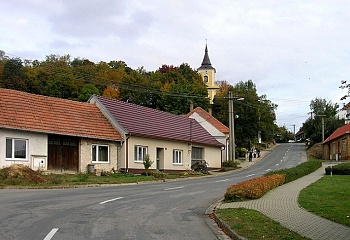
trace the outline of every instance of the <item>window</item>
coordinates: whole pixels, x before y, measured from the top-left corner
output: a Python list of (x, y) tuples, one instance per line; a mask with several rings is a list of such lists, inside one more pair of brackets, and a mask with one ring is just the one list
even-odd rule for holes
[(28, 160), (27, 156), (27, 152), (28, 140), (24, 139), (19, 139), (7, 138), (6, 141), (6, 160), (19, 160), (26, 161)]
[(204, 149), (202, 148), (196, 147), (192, 147), (192, 160), (204, 160), (203, 155), (203, 153)]
[(204, 76), (204, 83), (208, 83), (208, 76)]
[(342, 151), (345, 152), (346, 150), (346, 139), (343, 139), (342, 142)]
[(101, 145), (93, 144), (92, 147), (92, 162), (97, 162), (108, 163), (109, 161), (109, 146), (107, 145)]
[(136, 162), (143, 162), (143, 160), (147, 153), (147, 147), (143, 146), (135, 146), (135, 148), (134, 157)]
[(173, 152), (173, 164), (182, 164), (182, 160), (183, 152), (182, 150), (178, 150), (174, 149)]

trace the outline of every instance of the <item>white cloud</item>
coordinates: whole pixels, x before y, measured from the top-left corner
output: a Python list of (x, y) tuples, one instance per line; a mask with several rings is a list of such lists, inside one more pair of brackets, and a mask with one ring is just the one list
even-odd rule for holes
[(204, 56), (205, 39), (208, 39), (209, 54), (212, 64), (217, 70), (217, 80), (226, 80), (233, 84), (251, 79), (256, 83), (259, 94), (266, 94), (268, 99), (279, 105), (277, 113), (278, 123), (300, 127), (307, 117), (310, 101), (318, 96), (336, 102), (347, 92), (339, 89), (340, 81), (347, 78), (350, 74), (349, 62), (350, 54), (348, 47), (350, 35), (347, 30), (350, 19), (348, 12), (350, 2), (342, 0), (279, 1), (275, 0), (261, 1), (257, 0), (245, 1), (203, 1), (167, 1), (155, 0), (147, 1), (125, 0), (107, 1), (109, 0), (74, 1), (52, 0), (0, 1), (0, 19), (2, 23), (0, 30), (0, 47), (7, 53), (23, 58), (40, 60), (51, 54), (70, 54), (74, 57), (84, 57), (96, 62), (102, 61), (123, 60), (132, 68), (144, 66), (149, 71), (155, 70), (163, 64), (179, 65), (184, 62), (195, 68), (199, 67)]

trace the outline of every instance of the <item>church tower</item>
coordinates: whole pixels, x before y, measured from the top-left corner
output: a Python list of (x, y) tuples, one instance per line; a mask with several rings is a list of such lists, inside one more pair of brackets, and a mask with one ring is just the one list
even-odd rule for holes
[(210, 104), (213, 104), (213, 100), (215, 95), (216, 95), (216, 92), (219, 88), (215, 81), (215, 75), (216, 71), (214, 67), (212, 67), (209, 57), (208, 52), (207, 43), (205, 47), (205, 52), (204, 56), (203, 61), (200, 67), (197, 69), (207, 87), (208, 92), (208, 96), (210, 100)]

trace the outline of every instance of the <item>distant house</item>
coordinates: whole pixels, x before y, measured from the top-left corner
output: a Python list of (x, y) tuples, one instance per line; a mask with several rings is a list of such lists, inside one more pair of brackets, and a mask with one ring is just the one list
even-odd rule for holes
[(56, 172), (86, 172), (89, 164), (94, 164), (95, 169), (100, 170), (109, 170), (113, 168), (117, 169), (120, 156), (120, 143), (122, 139), (118, 132), (116, 131), (95, 105), (89, 103), (85, 103), (38, 95), (12, 90), (0, 88), (0, 167), (8, 166), (14, 164), (23, 164), (35, 169), (46, 170)]
[(219, 142), (223, 145), (221, 157), (222, 161), (224, 161), (228, 160), (228, 154), (229, 132), (229, 128), (222, 123), (214, 117), (211, 114), (200, 107), (198, 107), (194, 109), (193, 110), (191, 106), (191, 110), (186, 116), (194, 119), (205, 129)]
[(335, 160), (350, 160), (350, 123), (339, 128), (328, 137), (323, 143), (323, 147), (324, 159)]
[(345, 121), (345, 125), (346, 124), (350, 123), (350, 103), (347, 103), (347, 104), (342, 107), (344, 108), (342, 108), (337, 112), (336, 117), (340, 118), (338, 119), (343, 119)]
[(143, 160), (146, 154), (150, 155), (150, 159), (154, 162), (151, 168), (167, 172), (175, 172), (191, 170), (191, 165), (198, 161), (206, 161), (209, 169), (217, 169), (221, 167), (221, 147), (225, 146), (219, 142), (212, 136), (195, 120), (161, 111), (129, 103), (105, 98), (100, 96), (93, 96), (88, 102), (95, 104), (118, 131), (121, 135), (123, 139), (121, 150), (122, 160), (119, 166), (126, 171), (137, 173), (144, 172)]
[(295, 139), (297, 142), (301, 142), (305, 140), (306, 139), (306, 135), (305, 130), (304, 132), (301, 128), (295, 135)]

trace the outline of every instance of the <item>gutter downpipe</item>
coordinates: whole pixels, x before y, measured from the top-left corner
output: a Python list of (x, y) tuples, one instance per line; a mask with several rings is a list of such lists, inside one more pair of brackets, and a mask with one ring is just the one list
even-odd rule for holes
[(128, 152), (129, 148), (128, 150), (129, 146), (128, 139), (130, 138), (130, 134), (128, 137), (125, 133), (125, 164), (126, 172), (128, 172), (129, 162), (129, 150)]

